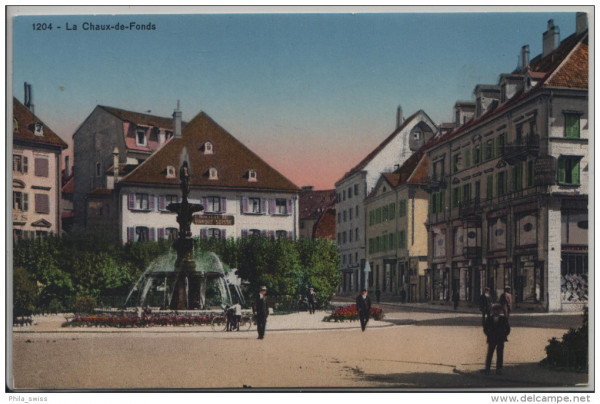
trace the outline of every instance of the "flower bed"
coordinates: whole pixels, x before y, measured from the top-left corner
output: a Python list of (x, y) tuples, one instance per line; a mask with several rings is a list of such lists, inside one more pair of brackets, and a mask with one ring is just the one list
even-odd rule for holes
[(155, 326), (175, 326), (198, 325), (211, 325), (212, 317), (208, 315), (170, 315), (148, 316), (139, 317), (137, 316), (101, 314), (96, 315), (76, 316), (63, 325), (65, 326), (82, 327), (86, 326), (127, 328)]
[[(356, 304), (340, 307), (334, 310), (334, 311), (330, 316), (326, 316), (322, 321), (332, 321), (336, 322), (347, 321), (356, 321), (359, 319), (358, 312), (356, 308)], [(375, 320), (383, 320), (383, 313), (382, 309), (378, 308), (371, 307), (370, 312), (370, 318), (373, 318)]]

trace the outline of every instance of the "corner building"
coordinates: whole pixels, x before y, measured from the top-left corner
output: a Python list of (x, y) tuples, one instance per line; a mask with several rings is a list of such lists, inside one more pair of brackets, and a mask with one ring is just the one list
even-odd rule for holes
[(544, 52), (530, 61), (528, 45), (522, 48), (520, 68), (510, 74), (501, 74), (496, 93), (491, 86), (478, 85), (475, 90), (476, 106), (475, 116), (451, 132), (439, 138), (428, 151), (428, 177), (422, 186), (430, 195), (428, 221), (428, 276), (431, 281), (431, 301), (447, 301), (457, 292), (461, 300), (475, 304), (486, 286), (490, 288), (494, 299), (498, 299), (506, 285), (512, 288), (515, 308), (523, 310), (567, 311), (580, 309), (588, 303), (588, 178), (589, 163), (588, 140), (588, 34), (585, 14), (577, 12), (577, 32), (559, 43), (557, 28), (551, 19), (544, 35)]

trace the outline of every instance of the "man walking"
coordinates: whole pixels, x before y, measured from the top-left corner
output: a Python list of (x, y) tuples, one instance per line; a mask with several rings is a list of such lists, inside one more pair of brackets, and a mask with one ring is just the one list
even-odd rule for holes
[(512, 312), (512, 301), (511, 288), (510, 286), (506, 286), (504, 290), (504, 292), (501, 296), (499, 302), (502, 307), (502, 308), (507, 319), (510, 317), (510, 313)]
[(371, 306), (371, 302), (369, 297), (367, 295), (367, 290), (362, 288), (361, 293), (356, 300), (356, 306), (359, 316), (362, 331), (365, 332), (366, 325), (369, 319), (369, 314)]
[(481, 295), (479, 301), (479, 308), (482, 314), (482, 325), (485, 325), (485, 321), (487, 316), (491, 315), (491, 305), (492, 307), (490, 292), (490, 288), (486, 287), (484, 290), (484, 294)]
[(504, 344), (507, 340), (507, 337), (510, 333), (510, 327), (507, 317), (502, 314), (502, 307), (498, 304), (492, 305), (492, 314), (486, 318), (484, 326), (484, 332), (487, 337), (488, 350), (486, 358), (485, 369), (485, 374), (490, 374), (491, 362), (494, 351), (496, 349), (496, 374), (502, 374)]
[(255, 317), (257, 325), (258, 333), (258, 339), (263, 339), (264, 337), (266, 327), (266, 323), (269, 312), (268, 304), (266, 296), (265, 297), (267, 290), (266, 286), (262, 286), (260, 291), (253, 304), (253, 313)]
[(307, 298), (308, 299), (309, 311), (310, 314), (314, 314), (315, 313), (316, 305), (316, 295), (313, 288), (310, 288)]

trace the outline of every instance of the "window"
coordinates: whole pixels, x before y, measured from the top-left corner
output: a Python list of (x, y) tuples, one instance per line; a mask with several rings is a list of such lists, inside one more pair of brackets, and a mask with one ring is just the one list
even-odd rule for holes
[(359, 216), (359, 208), (358, 204), (355, 208), (355, 217), (358, 218)]
[(382, 221), (382, 210), (381, 208), (377, 208), (375, 212), (376, 212), (376, 215), (375, 220), (377, 224), (381, 223)]
[(527, 187), (533, 187), (534, 185), (534, 162), (532, 161), (528, 161), (527, 164), (527, 168), (526, 183)]
[(50, 213), (49, 204), (49, 195), (47, 194), (35, 194), (35, 212), (38, 213), (46, 214)]
[(338, 223), (341, 223), (342, 222), (341, 217), (341, 212), (338, 212), (337, 215), (337, 219)]
[(485, 160), (489, 160), (493, 158), (494, 152), (494, 144), (493, 140), (489, 140), (485, 142), (484, 148)]
[(176, 178), (176, 174), (175, 167), (171, 165), (168, 165), (166, 169), (166, 178)]
[(406, 234), (405, 230), (401, 230), (398, 234), (398, 247), (401, 248), (406, 248)]
[(346, 199), (346, 190), (343, 190), (343, 195), (342, 193), (343, 197), (344, 202)]
[(345, 230), (342, 234), (343, 243), (346, 243), (347, 241), (347, 233)]
[(341, 233), (338, 232), (337, 235), (337, 243), (340, 244), (341, 244)]
[(512, 180), (513, 192), (520, 191), (522, 188), (522, 173), (523, 167), (522, 163), (517, 163), (512, 169)]
[(204, 145), (204, 154), (213, 154), (213, 146), (211, 142), (206, 142)]
[(252, 169), (250, 169), (248, 173), (248, 181), (251, 182), (256, 182), (257, 180), (257, 174), (256, 170)]
[(211, 167), (209, 170), (209, 179), (212, 180), (217, 180), (218, 178), (218, 173), (216, 168), (215, 167)]
[(481, 196), (480, 184), (480, 181), (476, 181), (475, 184), (475, 201), (477, 204), (480, 200)]
[(470, 202), (471, 198), (471, 184), (464, 184), (463, 187), (462, 203), (464, 204), (468, 204)]
[(388, 206), (383, 206), (382, 209), (382, 221), (384, 221), (384, 222), (388, 220)]
[(406, 216), (407, 212), (407, 201), (404, 199), (399, 201), (399, 212), (398, 217), (402, 217)]
[(261, 213), (261, 199), (259, 198), (249, 198), (248, 200), (249, 204), (249, 208), (251, 213)]
[(444, 159), (438, 161), (433, 164), (433, 178), (436, 179), (442, 179), (444, 175), (445, 171), (444, 170)]
[(395, 209), (396, 211), (395, 203), (391, 203), (388, 207), (388, 209), (389, 219), (392, 220), (395, 218)]
[(581, 157), (569, 157), (561, 156), (558, 160), (558, 183), (568, 185), (580, 185), (580, 161)]
[(146, 129), (141, 127), (138, 127), (136, 130), (136, 145), (139, 146), (146, 146)]
[(345, 209), (343, 212), (343, 222), (346, 222), (347, 220), (347, 212)]
[(351, 244), (353, 241), (353, 234), (352, 230), (349, 230), (348, 232), (348, 236), (349, 240), (348, 240)]
[(149, 196), (148, 194), (144, 194), (136, 193), (135, 196), (135, 209), (142, 210), (149, 210)]
[(13, 155), (13, 172), (26, 173), (28, 172), (28, 158), (24, 156), (18, 155)]
[(505, 151), (506, 139), (506, 134), (500, 134), (496, 139), (497, 144), (496, 153), (496, 157), (501, 156), (503, 155)]
[[(356, 228), (355, 231), (355, 241), (358, 242), (359, 240), (359, 228)], [(356, 260), (357, 262), (357, 259)]]
[(44, 177), (48, 177), (48, 159), (44, 158), (35, 158), (34, 161), (34, 168), (35, 176)]
[(454, 155), (452, 159), (453, 163), (452, 171), (453, 173), (458, 171), (459, 169), (460, 157), (460, 153), (459, 155), (458, 153)]
[(15, 210), (24, 211), (28, 211), (28, 195), (27, 193), (17, 192), (13, 192), (13, 209)]
[(469, 168), (470, 164), (471, 151), (468, 149), (467, 148), (464, 152), (464, 168)]
[(163, 210), (167, 208), (166, 207), (173, 203), (178, 203), (178, 196), (176, 195), (166, 195), (165, 198), (165, 206), (163, 209)]
[(35, 123), (34, 128), (34, 135), (36, 136), (43, 137), (43, 125), (40, 123)]
[(287, 210), (287, 200), (285, 199), (276, 199), (275, 204), (275, 213), (277, 214), (284, 215), (288, 213)]
[(166, 228), (165, 231), (167, 240), (173, 241), (178, 239), (178, 229), (176, 228)]
[(352, 198), (352, 187), (349, 187), (348, 190), (348, 199)]
[(506, 172), (502, 171), (504, 172), (499, 172), (497, 175), (497, 194), (498, 196), (502, 196), (506, 194), (507, 190), (506, 183), (507, 183), (507, 179)]
[(359, 186), (360, 185), (356, 184), (354, 186), (354, 195), (357, 196), (358, 196), (359, 192)]
[(135, 227), (135, 241), (140, 242), (150, 241), (149, 240), (149, 231), (148, 227), (139, 226), (141, 227)]
[(454, 207), (458, 207), (460, 204), (460, 187), (457, 187), (453, 188), (453, 193), (452, 198), (453, 196), (452, 205)]
[(102, 176), (102, 170), (101, 163), (99, 162), (97, 163), (96, 164), (96, 177), (98, 177)]
[(575, 114), (569, 113), (564, 115), (565, 119), (565, 138), (580, 138), (580, 114)]
[(486, 193), (486, 198), (489, 200), (493, 198), (493, 175), (488, 175), (487, 177), (486, 188), (487, 186)]
[(206, 201), (205, 212), (213, 212), (211, 213), (221, 212), (221, 198), (217, 196), (210, 196), (205, 199), (207, 200)]
[(276, 240), (277, 239), (286, 239), (288, 236), (288, 232), (284, 230), (277, 230), (275, 233)]
[(353, 209), (351, 208), (348, 210), (349, 214), (349, 220), (352, 220), (353, 218)]
[(250, 229), (249, 231), (248, 229), (248, 234), (251, 236), (261, 236), (261, 231), (257, 229)]
[(217, 228), (209, 228), (208, 231), (208, 238), (213, 239), (221, 239), (221, 230)]

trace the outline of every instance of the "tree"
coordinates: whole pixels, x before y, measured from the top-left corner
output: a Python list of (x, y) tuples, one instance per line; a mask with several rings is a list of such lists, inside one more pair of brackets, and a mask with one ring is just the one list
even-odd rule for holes
[(13, 313), (15, 318), (19, 316), (29, 316), (34, 312), (38, 293), (37, 283), (33, 274), (28, 272), (24, 267), (20, 266), (14, 269), (13, 274)]

